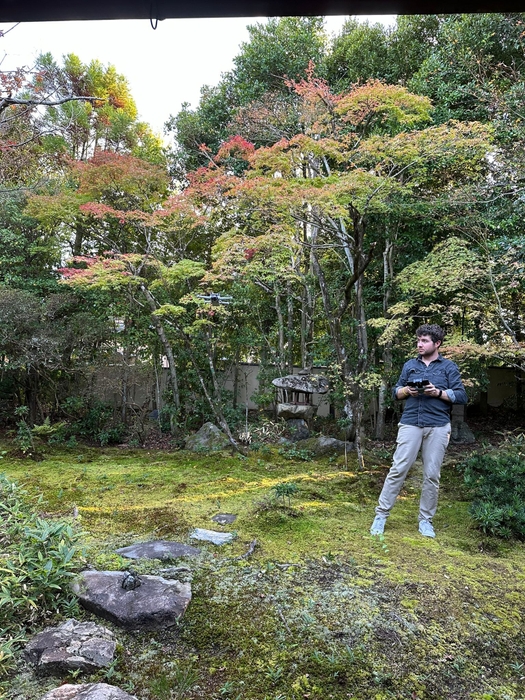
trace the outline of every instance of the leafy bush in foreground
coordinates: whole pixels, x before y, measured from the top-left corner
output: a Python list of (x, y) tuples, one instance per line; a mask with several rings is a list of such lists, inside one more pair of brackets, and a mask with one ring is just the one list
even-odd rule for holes
[(508, 441), (499, 449), (489, 453), (474, 455), (464, 464), (464, 481), (474, 497), (469, 511), (479, 527), (484, 533), (508, 539), (512, 538), (525, 539), (525, 442), (518, 437)]
[(41, 498), (31, 501), (26, 492), (4, 475), (0, 475), (0, 675), (9, 669), (13, 661), (13, 650), (16, 643), (23, 640), (26, 627), (33, 625), (52, 613), (70, 605), (71, 597), (68, 584), (73, 572), (79, 534), (67, 523), (45, 520), (36, 511), (41, 502)]

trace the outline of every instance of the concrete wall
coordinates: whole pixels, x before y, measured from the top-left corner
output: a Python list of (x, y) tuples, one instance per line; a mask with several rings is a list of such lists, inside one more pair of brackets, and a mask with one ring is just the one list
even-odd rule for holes
[[(123, 357), (117, 354), (112, 363), (96, 373), (93, 379), (93, 388), (100, 399), (120, 408), (123, 400), (123, 388), (126, 392), (127, 405), (133, 404), (136, 408), (148, 405), (150, 409), (162, 407), (162, 397), (169, 383), (169, 370), (163, 366), (156, 375), (150, 367), (125, 363)], [(490, 406), (497, 407), (516, 398), (516, 373), (513, 368), (491, 367), (489, 371), (489, 385), (486, 394), (486, 403)], [(237, 404), (243, 406), (248, 402), (248, 409), (255, 410), (259, 407), (250, 399), (259, 389), (258, 376), (260, 365), (253, 363), (240, 363), (238, 367), (237, 382)], [(317, 407), (317, 416), (326, 417), (330, 415), (330, 393), (324, 395), (314, 394), (312, 398), (313, 405)], [(235, 384), (235, 370), (233, 366), (222, 378), (224, 388), (233, 393)], [(323, 373), (323, 368), (314, 368), (312, 373)], [(300, 371), (300, 367), (294, 367), (294, 375)]]
[[(149, 403), (149, 409), (162, 408), (162, 397), (169, 384), (169, 370), (165, 367), (161, 368), (157, 376), (150, 368), (132, 364), (126, 364), (123, 357), (117, 353), (111, 364), (97, 372), (93, 383), (96, 394), (101, 400), (119, 408), (122, 404), (125, 390), (128, 405), (132, 404), (139, 408)], [(240, 363), (237, 372), (237, 405), (245, 406), (247, 401), (249, 410), (255, 410), (259, 407), (250, 398), (258, 391), (259, 385), (258, 376), (260, 365), (252, 363)], [(324, 417), (329, 416), (330, 406), (327, 395), (313, 394), (312, 404), (318, 408), (317, 415)], [(231, 368), (222, 378), (224, 388), (233, 393), (235, 384), (235, 367)], [(301, 368), (295, 367), (294, 374), (299, 372)], [(313, 373), (321, 373), (321, 371), (314, 368)]]

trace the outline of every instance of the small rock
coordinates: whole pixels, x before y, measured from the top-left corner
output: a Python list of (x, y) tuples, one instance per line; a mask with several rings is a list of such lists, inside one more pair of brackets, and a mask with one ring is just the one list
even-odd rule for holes
[(221, 513), (216, 515), (211, 518), (212, 521), (216, 522), (221, 525), (231, 524), (237, 519), (237, 515), (225, 513)]
[(334, 455), (344, 454), (345, 450), (348, 452), (354, 449), (354, 444), (351, 442), (346, 442), (329, 437), (324, 436), (314, 437), (296, 442), (296, 448), (308, 450), (314, 457), (318, 457)]
[(233, 533), (224, 533), (200, 528), (196, 528), (190, 535), (190, 538), (197, 539), (203, 541), (207, 541), (212, 543), (216, 545), (221, 545), (229, 543), (233, 541), (234, 537)]
[(114, 658), (116, 644), (113, 633), (106, 628), (91, 622), (81, 622), (71, 619), (56, 627), (51, 627), (36, 635), (27, 645), (24, 653), (27, 660), (35, 666), (38, 673), (43, 674), (62, 674), (71, 671), (93, 672), (101, 668), (109, 667)]
[(141, 579), (135, 572), (131, 571), (127, 571), (122, 581), (121, 586), (126, 591), (130, 590), (134, 590), (139, 587), (142, 583)]
[(176, 559), (182, 557), (193, 557), (199, 554), (200, 550), (194, 547), (174, 541), (159, 540), (139, 543), (138, 543), (116, 550), (118, 554), (124, 557), (132, 559), (141, 559), (139, 558), (165, 560)]
[(289, 439), (284, 437), (279, 437), (278, 441), (277, 439), (277, 444), (283, 446), (292, 446), (293, 444), (292, 440)]
[(87, 684), (66, 684), (48, 692), (40, 700), (138, 700), (136, 696), (130, 695), (119, 688), (105, 683), (91, 683)]

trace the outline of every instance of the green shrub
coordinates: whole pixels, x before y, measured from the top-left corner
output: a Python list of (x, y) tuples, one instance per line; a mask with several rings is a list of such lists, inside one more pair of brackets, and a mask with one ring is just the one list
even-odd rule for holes
[(13, 647), (24, 638), (25, 628), (40, 622), (48, 615), (70, 607), (72, 596), (69, 590), (69, 581), (75, 567), (75, 557), (78, 553), (77, 543), (79, 535), (69, 523), (49, 521), (39, 516), (36, 510), (41, 502), (41, 497), (32, 503), (26, 492), (4, 475), (0, 475), (0, 541), (2, 545), (0, 552), (0, 674), (8, 670), (13, 661)]
[(86, 400), (81, 397), (74, 396), (66, 398), (61, 407), (68, 419), (66, 423), (61, 423), (49, 438), (49, 443), (65, 444), (69, 446), (76, 446), (78, 440), (96, 441), (102, 447), (107, 445), (122, 442), (127, 432), (126, 426), (115, 418), (113, 407), (97, 399)]
[(26, 419), (29, 412), (28, 406), (20, 406), (15, 409), (15, 415), (19, 417), (19, 421), (17, 423), (17, 432), (14, 440), (16, 445), (23, 454), (29, 456), (35, 453), (35, 448), (32, 431)]
[(293, 445), (292, 446), (286, 447), (279, 449), (279, 454), (286, 459), (290, 460), (303, 461), (312, 461), (314, 454), (313, 452), (307, 449), (297, 447)]
[(49, 417), (46, 417), (43, 423), (39, 425), (34, 425), (31, 430), (32, 434), (42, 440), (46, 442), (50, 440), (54, 436), (64, 430), (66, 423), (62, 422), (51, 424)]
[(525, 539), (525, 455), (521, 443), (514, 440), (506, 442), (500, 449), (487, 453), (474, 455), (464, 464), (464, 482), (474, 498), (469, 511), (483, 533), (507, 539), (514, 538)]
[(277, 499), (281, 498), (284, 506), (286, 497), (288, 500), (289, 507), (291, 503), (291, 498), (296, 495), (299, 490), (298, 486), (294, 483), (290, 482), (281, 482), (272, 487), (272, 491), (273, 490)]

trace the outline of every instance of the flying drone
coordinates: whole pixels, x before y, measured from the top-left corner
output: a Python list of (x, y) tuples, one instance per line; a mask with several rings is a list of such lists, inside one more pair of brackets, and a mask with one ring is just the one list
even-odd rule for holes
[(212, 306), (217, 306), (221, 304), (230, 304), (233, 297), (228, 295), (223, 296), (219, 293), (213, 293), (213, 292), (207, 295), (197, 295), (197, 297), (206, 300), (204, 301), (209, 301)]

